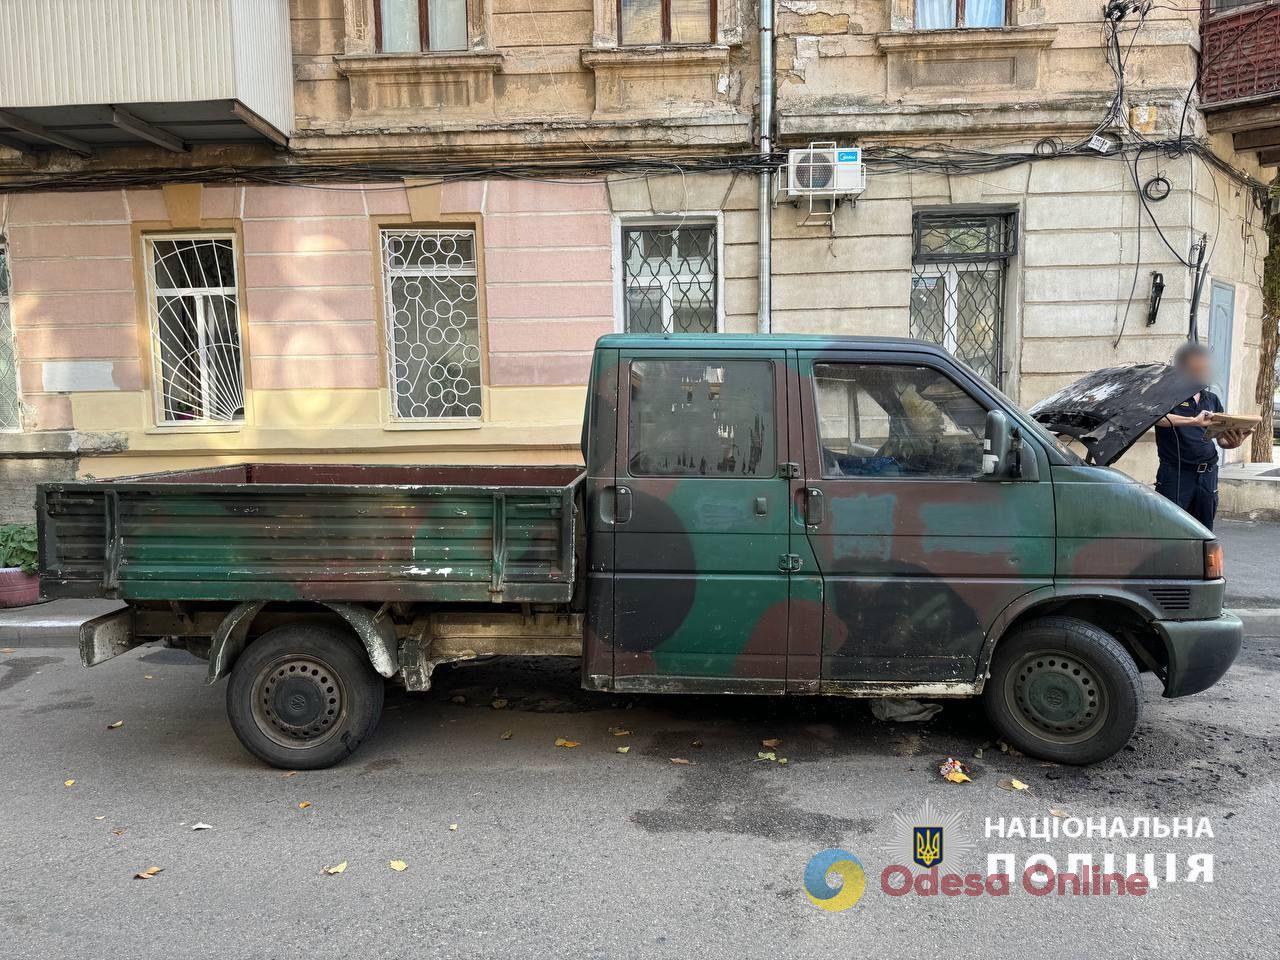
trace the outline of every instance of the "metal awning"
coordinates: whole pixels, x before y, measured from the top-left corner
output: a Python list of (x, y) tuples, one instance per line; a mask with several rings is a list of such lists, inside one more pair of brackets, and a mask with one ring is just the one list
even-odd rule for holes
[(64, 149), (88, 157), (102, 149), (149, 144), (177, 152), (185, 152), (193, 145), (205, 143), (288, 143), (284, 134), (239, 101), (231, 99), (173, 103), (146, 103), (9, 107), (0, 104), (0, 144), (29, 154), (54, 149)]

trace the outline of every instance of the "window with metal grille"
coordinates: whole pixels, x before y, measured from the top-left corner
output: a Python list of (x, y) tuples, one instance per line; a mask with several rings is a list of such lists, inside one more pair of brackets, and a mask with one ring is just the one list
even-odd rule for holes
[(617, 0), (618, 6), (619, 43), (623, 45), (687, 44), (714, 42), (715, 36), (716, 0)]
[(1012, 25), (1012, 0), (915, 0), (915, 27), (922, 30), (966, 28), (988, 28)]
[(10, 307), (10, 277), (7, 245), (0, 238), (0, 431), (16, 431), (21, 429), (18, 374)]
[(624, 330), (637, 333), (689, 333), (714, 332), (717, 328), (717, 263), (716, 230), (715, 225), (685, 222), (677, 225), (624, 226), (621, 233)]
[(468, 49), (468, 17), (467, 0), (374, 0), (376, 44), (379, 52), (392, 53), (458, 51)]
[(1012, 213), (972, 213), (956, 214), (917, 212), (913, 219), (913, 265), (910, 311), (910, 335), (938, 343), (997, 386), (1002, 382), (1006, 273), (1008, 261), (1016, 252), (1016, 219)]
[(476, 420), (482, 416), (477, 261), (473, 230), (382, 230), (384, 303), (391, 409), (396, 420)]
[(241, 421), (244, 417), (243, 371), (234, 240), (233, 236), (183, 235), (148, 237), (152, 357), (158, 420), (163, 424)]

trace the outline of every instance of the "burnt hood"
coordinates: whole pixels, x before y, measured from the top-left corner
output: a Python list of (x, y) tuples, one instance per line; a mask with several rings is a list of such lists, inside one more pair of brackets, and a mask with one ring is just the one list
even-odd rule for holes
[(1202, 386), (1171, 364), (1153, 363), (1109, 368), (1094, 372), (1035, 404), (1028, 412), (1051, 432), (1069, 436), (1081, 442), (1087, 449), (1089, 463), (1110, 466), (1144, 433), (1175, 406), (1195, 394)]

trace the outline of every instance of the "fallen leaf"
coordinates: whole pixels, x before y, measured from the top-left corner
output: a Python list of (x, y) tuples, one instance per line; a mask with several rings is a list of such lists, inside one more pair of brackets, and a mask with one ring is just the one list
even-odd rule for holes
[(451, 702), (455, 704), (466, 704), (466, 697), (462, 694), (451, 696)]
[(151, 675), (144, 675), (143, 679), (146, 680), (153, 680), (155, 676)]
[(407, 863), (402, 860), (390, 860), (389, 865), (390, 869), (397, 872), (402, 872), (407, 869)]
[(312, 806), (312, 803), (308, 801), (303, 801), (298, 804), (298, 809), (306, 809)]
[(114, 830), (112, 832), (114, 836), (119, 837), (123, 836), (127, 831), (123, 827), (122, 829)]
[(508, 700), (503, 698), (493, 699), (491, 703), (491, 709), (500, 710), (506, 708), (508, 704)]
[(782, 742), (782, 740), (778, 738), (769, 738), (761, 741), (762, 746), (769, 748), (776, 748), (780, 746)]
[(788, 758), (784, 757), (780, 757), (777, 762), (781, 765), (786, 765), (788, 762)]
[(939, 767), (939, 772), (943, 779), (952, 783), (972, 782), (968, 774), (968, 768), (961, 762), (949, 756)]
[(627, 729), (619, 727), (610, 727), (609, 731), (613, 736), (618, 737), (627, 736), (631, 735), (631, 731)]
[(458, 831), (458, 823), (452, 823), (448, 826), (450, 831)]
[(630, 746), (621, 746), (616, 748), (616, 753), (621, 754), (627, 754), (631, 750)]
[(777, 758), (774, 752), (763, 752), (758, 752), (756, 760), (759, 761), (775, 761)]
[(146, 880), (152, 878), (163, 870), (163, 868), (156, 866), (150, 866), (144, 870), (135, 874), (133, 878)]
[(555, 742), (555, 747), (571, 748), (575, 748), (579, 746), (581, 742), (561, 738), (557, 738)]
[(1065, 818), (1070, 816), (1069, 812), (1063, 809), (1057, 808), (1050, 808), (1050, 814), (1057, 818)]
[(691, 742), (691, 746), (699, 749), (703, 747), (703, 741), (700, 739), (695, 739)]
[(118, 729), (123, 726), (123, 720), (119, 720), (114, 722), (107, 725), (107, 729), (111, 730)]
[(678, 765), (693, 765), (691, 761), (687, 759), (683, 758), (674, 757), (670, 759), (670, 763)]
[(513, 732), (510, 730), (505, 730), (500, 737), (501, 740), (509, 740), (512, 738)]
[(0, 653), (8, 654), (12, 654), (16, 652), (15, 648), (0, 648)]
[(1003, 789), (1010, 791), (1024, 791), (1028, 789), (1028, 785), (1021, 781), (1015, 778), (1008, 779), (999, 781), (998, 786)]
[(281, 774), (281, 778), (287, 779), (296, 776), (298, 771), (294, 770), (290, 770), (285, 772)]
[(329, 875), (339, 875), (345, 872), (349, 862), (345, 860), (333, 866), (327, 866), (323, 868), (324, 872)]
[(201, 831), (213, 829), (212, 825), (203, 822), (199, 822), (191, 826), (191, 831)]
[(101, 821), (105, 820), (105, 816), (95, 816), (94, 819), (96, 821)]
[(74, 779), (69, 779), (64, 782), (64, 787), (68, 788), (74, 786), (77, 781)]

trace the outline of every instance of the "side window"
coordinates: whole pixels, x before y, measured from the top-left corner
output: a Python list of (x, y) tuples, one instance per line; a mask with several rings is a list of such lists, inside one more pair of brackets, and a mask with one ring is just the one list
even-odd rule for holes
[(630, 365), (629, 436), (628, 465), (631, 476), (772, 477), (776, 472), (776, 418), (773, 362), (763, 360), (635, 360)]
[(929, 367), (883, 364), (821, 363), (814, 365), (815, 400), (824, 477), (970, 478), (981, 475), (986, 410), (948, 377)]

